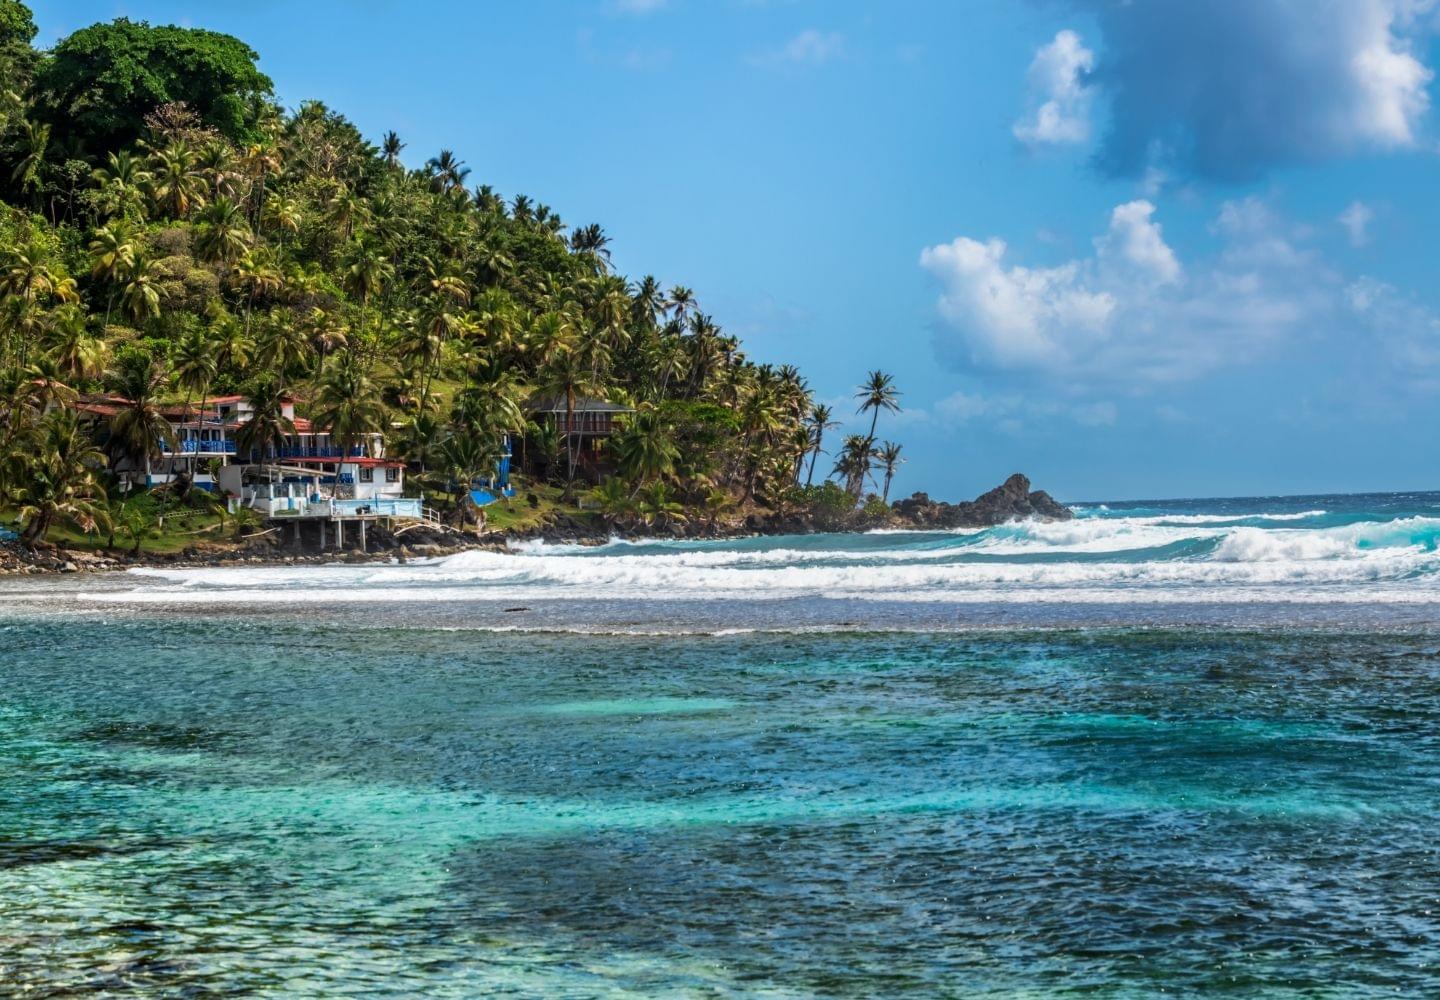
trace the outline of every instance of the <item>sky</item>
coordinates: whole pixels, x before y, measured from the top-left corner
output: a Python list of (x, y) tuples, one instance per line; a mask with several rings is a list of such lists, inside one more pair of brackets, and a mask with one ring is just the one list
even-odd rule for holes
[(854, 388), (872, 368), (891, 372), (903, 393), (901, 414), (882, 417), (878, 434), (905, 447), (894, 493), (968, 498), (1019, 470), (1063, 500), (1259, 495), (1423, 489), (1440, 486), (1440, 297), (1435, 246), (1440, 237), (1440, 128), (1433, 105), (1440, 0), (567, 0), (451, 5), (442, 12), (386, 0), (256, 0), (243, 4), (137, 0), (36, 0), (39, 45), (114, 16), (222, 30), (250, 43), (286, 107), (318, 97), (374, 138), (396, 129), (412, 166), (449, 147), (472, 168), (471, 180), (551, 205), (570, 225), (603, 224), (620, 272), (685, 285), (755, 361), (798, 364), (816, 394), (859, 429)]

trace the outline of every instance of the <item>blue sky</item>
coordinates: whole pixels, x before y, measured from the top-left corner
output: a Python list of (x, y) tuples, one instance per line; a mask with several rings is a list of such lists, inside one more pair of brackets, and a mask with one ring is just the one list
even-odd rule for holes
[(472, 179), (552, 205), (570, 224), (602, 223), (621, 271), (685, 284), (757, 360), (800, 364), (818, 396), (848, 411), (853, 387), (871, 367), (894, 373), (906, 410), (880, 426), (908, 455), (895, 491), (969, 496), (1017, 470), (1068, 500), (1433, 488), (1440, 459), (1440, 282), (1435, 281), (1440, 149), (1432, 104), (1440, 17), (1431, 0), (904, 0), (590, 0), (452, 5), (441, 11), (377, 0), (240, 3), (52, 0), (34, 5), (44, 45), (88, 23), (118, 16), (226, 30), (252, 44), (286, 105), (318, 97), (375, 136), (397, 129), (413, 166), (447, 146), (473, 167)]

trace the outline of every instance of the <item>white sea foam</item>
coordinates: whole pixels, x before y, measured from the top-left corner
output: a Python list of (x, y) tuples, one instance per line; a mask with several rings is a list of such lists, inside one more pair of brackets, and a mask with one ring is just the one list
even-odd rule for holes
[(440, 559), (388, 564), (135, 570), (130, 576), (138, 587), (92, 594), (96, 601), (141, 603), (322, 602), (590, 599), (643, 600), (743, 600), (804, 597), (878, 601), (1029, 602), (1359, 601), (1440, 602), (1440, 554), (1435, 550), (1440, 518), (1412, 517), (1323, 528), (1281, 526), (1322, 512), (1304, 512), (1270, 527), (1196, 520), (1180, 523), (1159, 516), (1088, 518), (1065, 522), (1019, 522), (965, 534), (931, 533), (912, 537), (832, 536), (723, 543), (625, 543), (594, 547), (527, 542), (510, 552), (472, 551)]

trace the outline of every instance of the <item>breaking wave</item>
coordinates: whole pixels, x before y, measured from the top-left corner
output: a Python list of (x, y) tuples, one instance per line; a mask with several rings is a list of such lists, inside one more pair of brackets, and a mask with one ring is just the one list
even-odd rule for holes
[(93, 596), (110, 601), (203, 602), (220, 599), (261, 601), (400, 601), (588, 599), (693, 601), (816, 598), (874, 601), (1169, 603), (1228, 601), (1440, 603), (1440, 502), (1378, 513), (1340, 504), (1299, 509), (1253, 510), (1089, 507), (1067, 522), (1016, 522), (982, 530), (873, 532), (861, 535), (796, 536), (696, 542), (614, 540), (600, 547), (522, 542), (507, 552), (473, 551), (438, 559), (396, 564), (135, 570), (130, 578), (141, 586)]

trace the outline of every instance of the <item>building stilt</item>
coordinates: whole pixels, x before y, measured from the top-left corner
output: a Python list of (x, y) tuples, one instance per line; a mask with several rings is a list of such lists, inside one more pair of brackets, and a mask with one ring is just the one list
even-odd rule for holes
[(319, 522), (319, 549), (323, 552), (326, 546), (326, 522), (322, 518)]
[(335, 547), (337, 551), (343, 549), (344, 543), (343, 520), (336, 520), (336, 542)]
[(362, 519), (359, 523), (360, 549), (363, 554), (366, 550), (366, 522)]

